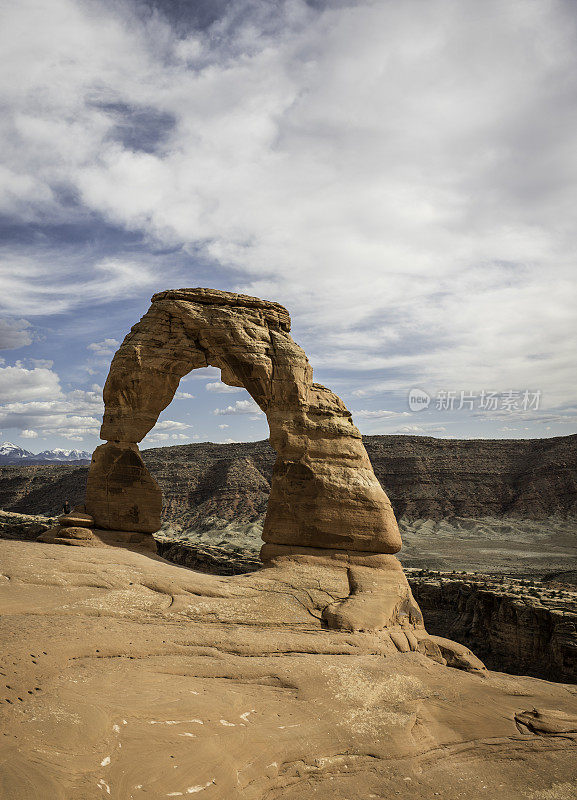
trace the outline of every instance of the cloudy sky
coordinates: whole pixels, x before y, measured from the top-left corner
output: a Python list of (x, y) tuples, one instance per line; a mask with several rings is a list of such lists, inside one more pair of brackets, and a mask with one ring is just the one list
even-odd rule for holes
[[(294, 338), (306, 349), (318, 380), (342, 395), (363, 433), (416, 433), (446, 437), (538, 437), (570, 434), (576, 431), (575, 364), (576, 342), (577, 3), (569, 0), (201, 0), (5, 0), (0, 21), (1, 106), (0, 125), (0, 424), (1, 436), (36, 452), (54, 446), (91, 449), (98, 443), (102, 388), (113, 351), (147, 308), (152, 292), (184, 286), (204, 286), (244, 292), (284, 303), (292, 313)], [(215, 369), (192, 373), (143, 445), (265, 438), (268, 427), (244, 390), (225, 390)], [(426, 393), (425, 402), (410, 408), (407, 394), (415, 387)]]

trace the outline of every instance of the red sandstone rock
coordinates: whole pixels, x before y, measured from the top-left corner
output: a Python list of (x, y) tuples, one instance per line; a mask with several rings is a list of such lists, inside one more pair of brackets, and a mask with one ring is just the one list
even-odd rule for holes
[(161, 411), (171, 402), (181, 378), (193, 369), (210, 365), (219, 368), (225, 384), (245, 387), (268, 418), (271, 442), (277, 453), (263, 536), (268, 543), (384, 553), (396, 553), (402, 545), (391, 504), (375, 476), (358, 431), (341, 399), (328, 389), (312, 381), (312, 369), (303, 351), (290, 336), (290, 316), (282, 306), (250, 297), (205, 289), (183, 289), (156, 294), (149, 312), (132, 329), (114, 357), (104, 390), (105, 410), (101, 436), (109, 442), (96, 450), (89, 472), (86, 507), (99, 527), (152, 532), (160, 527), (161, 493), (139, 457), (137, 443), (153, 428)]

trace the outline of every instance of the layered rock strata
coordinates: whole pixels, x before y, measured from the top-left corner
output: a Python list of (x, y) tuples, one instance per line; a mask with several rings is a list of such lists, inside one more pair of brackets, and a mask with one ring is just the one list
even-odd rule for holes
[[(453, 637), (471, 647), (481, 656), (488, 667), (516, 674), (523, 674), (566, 683), (577, 683), (577, 629), (576, 594), (568, 590), (548, 593), (550, 598), (533, 596), (529, 593), (519, 596), (519, 586), (507, 587), (497, 582), (482, 582), (477, 579), (464, 580), (451, 577), (420, 576), (412, 574), (409, 578), (413, 593), (426, 615), (429, 630)], [(536, 589), (532, 589), (534, 595), (540, 594)]]
[(270, 546), (263, 553), (268, 560), (288, 547), (322, 548), (391, 554), (400, 550), (401, 542), (391, 504), (375, 476), (358, 431), (341, 399), (325, 387), (313, 382), (312, 369), (305, 354), (290, 336), (290, 315), (281, 305), (251, 297), (205, 289), (183, 289), (155, 294), (149, 311), (132, 329), (114, 357), (104, 390), (105, 412), (101, 435), (108, 442), (95, 450), (88, 478), (86, 505), (99, 528), (151, 532), (160, 528), (161, 492), (139, 456), (137, 444), (153, 428), (161, 411), (171, 402), (182, 377), (195, 368), (210, 366), (220, 368), (223, 383), (245, 388), (268, 417), (271, 443), (277, 454), (262, 539)]
[[(407, 520), (493, 517), (511, 520), (547, 520), (551, 517), (574, 519), (577, 511), (577, 435), (528, 440), (441, 440), (422, 436), (400, 435), (396, 436), (363, 436), (363, 442), (376, 475), (391, 501), (396, 518)], [(267, 505), (275, 455), (268, 441), (224, 444), (207, 442), (148, 449), (141, 454), (146, 466), (161, 486), (163, 497), (162, 521), (177, 523), (188, 529), (199, 529), (214, 517), (243, 524), (263, 521)], [(72, 506), (85, 500), (87, 466), (0, 466), (0, 508), (30, 514), (56, 514), (67, 500)]]

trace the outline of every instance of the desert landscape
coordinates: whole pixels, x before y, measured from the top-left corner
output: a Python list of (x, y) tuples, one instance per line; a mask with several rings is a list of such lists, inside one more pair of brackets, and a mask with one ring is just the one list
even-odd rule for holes
[(577, 800), (577, 405), (575, 400), (577, 203), (577, 3), (569, 0), (19, 0), (0, 7), (0, 800)]
[[(277, 304), (214, 290), (190, 289), (155, 294), (150, 310), (130, 332), (114, 358), (105, 388), (104, 439), (89, 466), (2, 466), (3, 511), (0, 516), (3, 704), (2, 785), (5, 797), (134, 797), (295, 798), (463, 797), (476, 796), (562, 800), (574, 797), (577, 729), (575, 547), (575, 436), (541, 442), (458, 442), (380, 437), (372, 443), (372, 462), (341, 398), (315, 382), (304, 352), (291, 340), (288, 312)], [(233, 450), (206, 445), (152, 451), (144, 462), (137, 447), (176, 391), (181, 375), (208, 363), (220, 368), (223, 381), (246, 386), (267, 415), (276, 461), (266, 443), (235, 445)], [(74, 507), (58, 517), (49, 516), (63, 500)], [(391, 484), (401, 530), (383, 485)], [(501, 450), (498, 472), (487, 464)]]

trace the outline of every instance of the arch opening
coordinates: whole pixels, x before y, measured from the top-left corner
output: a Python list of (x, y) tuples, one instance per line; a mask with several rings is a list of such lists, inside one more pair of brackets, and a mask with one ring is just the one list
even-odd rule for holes
[(143, 459), (150, 473), (161, 486), (163, 498), (161, 517), (163, 531), (168, 535), (171, 528), (178, 541), (187, 531), (196, 545), (211, 547), (226, 540), (235, 553), (239, 547), (247, 548), (248, 561), (254, 569), (255, 548), (257, 555), (270, 492), (274, 451), (269, 444), (269, 430), (266, 416), (244, 388), (222, 386), (220, 371), (214, 368), (198, 368), (182, 378), (174, 399), (161, 414), (155, 426), (139, 445)]
[(161, 412), (155, 425), (138, 446), (143, 450), (171, 445), (186, 445), (201, 442), (216, 444), (239, 443), (267, 439), (269, 435), (267, 418), (244, 387), (230, 387), (222, 382), (220, 370), (213, 367), (199, 367), (184, 375), (170, 404)]

